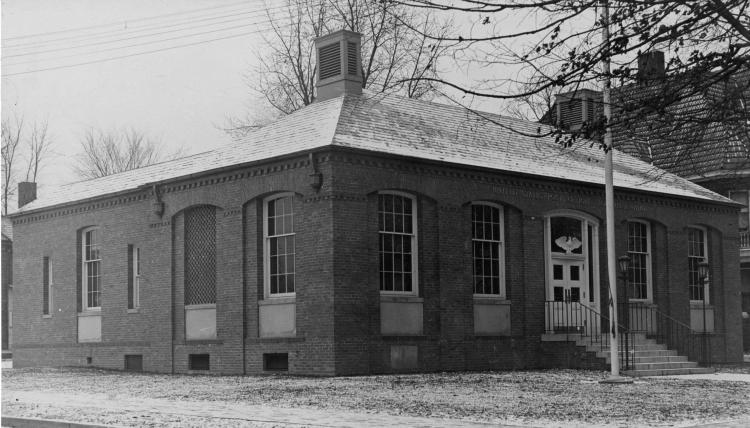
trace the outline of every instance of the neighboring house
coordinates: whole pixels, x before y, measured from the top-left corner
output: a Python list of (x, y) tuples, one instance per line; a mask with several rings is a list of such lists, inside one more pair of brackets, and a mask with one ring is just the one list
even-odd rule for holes
[[(744, 318), (744, 349), (750, 352), (750, 267), (750, 65), (709, 85), (705, 83), (715, 77), (710, 75), (700, 79), (697, 85), (695, 76), (679, 76), (665, 77), (664, 53), (653, 51), (639, 57), (639, 72), (640, 82), (613, 89), (613, 106), (616, 115), (613, 136), (617, 149), (664, 170), (671, 172), (740, 203), (742, 207), (735, 224), (739, 231), (739, 262), (741, 270), (742, 309)], [(588, 89), (557, 95), (554, 111), (558, 122), (575, 130), (584, 121), (590, 122), (601, 113), (602, 93)]]
[[(316, 102), (219, 149), (102, 178), (67, 185), (34, 199), (28, 184), (18, 192), (23, 205), (12, 217), (15, 231), (15, 365), (83, 365), (159, 372), (237, 374), (284, 370), (294, 374), (337, 375), (416, 371), (573, 367), (605, 361), (563, 340), (581, 333), (606, 340), (608, 291), (605, 246), (603, 153), (587, 143), (565, 150), (549, 138), (523, 136), (538, 133), (538, 124), (487, 114), (484, 118), (459, 107), (361, 91), (359, 34), (343, 31), (316, 40), (320, 66)], [(684, 323), (693, 323), (690, 305), (697, 295), (712, 299), (706, 329), (713, 361), (741, 362), (737, 254), (736, 205), (726, 198), (626, 155), (615, 153), (617, 251), (644, 260), (643, 297), (658, 311)], [(687, 287), (697, 254), (710, 261), (711, 284)]]
[(12, 272), (13, 244), (12, 221), (7, 217), (2, 215), (2, 269), (0, 273), (2, 286), (2, 350), (4, 355), (10, 351), (12, 343), (11, 313), (12, 309), (12, 283), (13, 279)]

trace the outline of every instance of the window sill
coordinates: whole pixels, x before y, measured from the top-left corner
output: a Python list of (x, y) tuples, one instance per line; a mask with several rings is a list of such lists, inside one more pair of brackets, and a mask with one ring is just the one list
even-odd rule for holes
[(408, 303), (423, 303), (425, 299), (417, 296), (404, 295), (388, 294), (380, 294), (380, 302)]
[(96, 316), (101, 316), (101, 310), (85, 310), (87, 311), (79, 312), (78, 311), (78, 315), (79, 317)]
[(42, 317), (44, 319), (48, 319), (52, 318), (52, 315), (50, 314), (43, 314)]
[(503, 297), (491, 296), (476, 296), (476, 294), (473, 298), (474, 304), (491, 305), (511, 305), (511, 301)]
[(219, 339), (185, 339), (182, 345), (188, 346), (195, 345), (221, 345), (223, 344), (223, 340)]
[(217, 308), (215, 303), (210, 303), (208, 304), (202, 304), (186, 305), (183, 307), (187, 310), (196, 309), (213, 309)]
[[(690, 301), (690, 307), (693, 309), (701, 309), (704, 307), (704, 303), (701, 301)], [(706, 310), (707, 309), (713, 309), (715, 305), (707, 303), (705, 305)]]
[(248, 338), (246, 339), (247, 343), (290, 343), (305, 342), (305, 337), (299, 336), (279, 336), (277, 337), (264, 337)]
[(134, 308), (130, 309), (127, 309), (127, 313), (130, 314), (139, 313), (139, 308)]
[(258, 300), (258, 306), (271, 305), (291, 304), (296, 302), (296, 296), (289, 297), (268, 297), (264, 300)]

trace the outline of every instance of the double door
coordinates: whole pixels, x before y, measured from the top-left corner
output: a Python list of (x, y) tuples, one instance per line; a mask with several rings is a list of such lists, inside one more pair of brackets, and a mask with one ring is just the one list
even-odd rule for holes
[(550, 306), (548, 316), (548, 323), (551, 323), (552, 330), (558, 332), (582, 332), (588, 324), (588, 317), (583, 305), (588, 301), (588, 290), (586, 278), (586, 263), (584, 259), (564, 258), (552, 258), (551, 265), (549, 295), (547, 299)]

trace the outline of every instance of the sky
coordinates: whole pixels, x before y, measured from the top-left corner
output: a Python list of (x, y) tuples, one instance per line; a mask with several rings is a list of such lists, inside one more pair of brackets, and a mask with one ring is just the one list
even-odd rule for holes
[[(258, 62), (257, 55), (263, 52), (263, 33), (268, 31), (267, 7), (273, 13), (280, 9), (280, 1), (265, 0), (1, 0), (1, 85), (2, 117), (22, 116), (27, 124), (47, 120), (55, 151), (47, 158), (37, 180), (40, 192), (53, 186), (79, 180), (73, 169), (83, 136), (89, 130), (135, 129), (160, 142), (165, 153), (180, 150), (185, 155), (207, 151), (229, 142), (230, 138), (223, 130), (229, 117), (269, 117), (268, 108), (248, 87), (247, 78)], [(465, 17), (455, 17), (458, 27), (488, 31), (533, 25), (534, 21), (524, 14), (513, 17), (515, 22), (493, 22), (494, 26), (475, 26)], [(456, 81), (481, 77), (488, 70), (454, 68), (448, 70)], [(463, 96), (460, 102), (482, 110), (497, 112), (497, 102), (477, 104)]]
[[(23, 116), (26, 123), (47, 120), (56, 151), (47, 161), (38, 179), (40, 188), (79, 180), (71, 168), (81, 140), (87, 129), (134, 128), (160, 141), (168, 153), (181, 148), (186, 155), (209, 150), (230, 141), (222, 129), (228, 116), (243, 116), (257, 104), (243, 77), (254, 67), (256, 50), (262, 41), (260, 32), (266, 29), (264, 3), (259, 0), (67, 0), (2, 0), (2, 117)], [(219, 38), (225, 39), (201, 44), (196, 43)], [(147, 55), (142, 52), (164, 49)], [(111, 58), (132, 55), (121, 59)]]

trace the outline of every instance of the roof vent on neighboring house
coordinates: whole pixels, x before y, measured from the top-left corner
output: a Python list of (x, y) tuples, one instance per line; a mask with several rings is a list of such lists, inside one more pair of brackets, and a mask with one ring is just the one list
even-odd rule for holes
[(316, 100), (321, 101), (337, 97), (346, 94), (362, 94), (361, 62), (360, 57), (361, 34), (345, 30), (341, 30), (336, 32), (316, 39), (315, 44), (318, 56), (318, 73), (316, 85), (317, 91)]
[(602, 96), (600, 92), (587, 89), (579, 89), (581, 90), (558, 94), (555, 99), (555, 109), (557, 125), (570, 130), (580, 130), (584, 122), (591, 124), (597, 121), (603, 113)]

